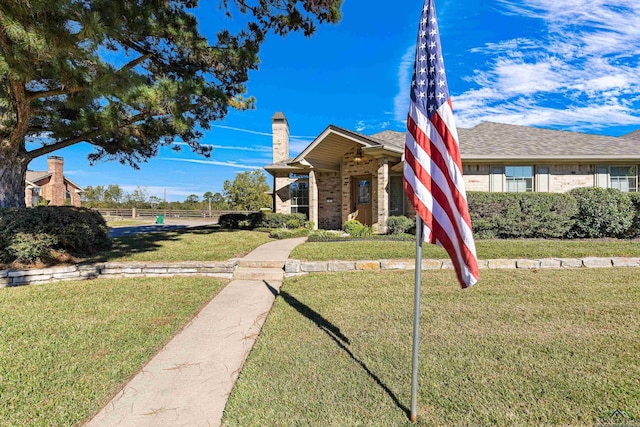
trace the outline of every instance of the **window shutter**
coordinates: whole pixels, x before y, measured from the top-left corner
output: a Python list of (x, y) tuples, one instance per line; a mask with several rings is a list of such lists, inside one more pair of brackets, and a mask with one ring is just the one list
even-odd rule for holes
[(490, 176), (490, 183), (489, 192), (503, 192), (504, 190), (503, 186), (504, 178), (504, 168), (500, 166), (496, 167), (492, 165)]
[(550, 192), (550, 170), (549, 166), (536, 166), (536, 181), (535, 192)]
[(596, 165), (595, 170), (596, 168), (595, 179), (595, 187), (608, 188), (608, 174), (609, 170), (608, 166), (604, 165)]

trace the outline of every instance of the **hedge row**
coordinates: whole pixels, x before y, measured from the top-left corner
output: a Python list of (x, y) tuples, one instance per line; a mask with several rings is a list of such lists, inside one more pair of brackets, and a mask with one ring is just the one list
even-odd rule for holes
[[(601, 238), (605, 237), (618, 238), (635, 238), (640, 236), (640, 193), (624, 193), (614, 189), (592, 188), (578, 188), (565, 193), (498, 193), (468, 192), (467, 197), (475, 238)], [(398, 234), (412, 232), (413, 221), (405, 217), (390, 217), (387, 223), (389, 234)]]
[(271, 229), (282, 228), (294, 229), (307, 226), (306, 216), (301, 213), (287, 214), (268, 212), (256, 212), (258, 213), (244, 214), (239, 213), (225, 214), (220, 216), (218, 223), (222, 228), (267, 228)]
[(614, 189), (592, 188), (578, 188), (565, 193), (486, 193), (470, 192), (467, 196), (474, 233), (478, 238), (600, 238), (604, 237), (621, 238), (634, 238), (640, 236), (640, 195), (633, 193), (624, 193)]
[(32, 263), (38, 261), (46, 262), (53, 258), (56, 253), (67, 253), (72, 255), (85, 256), (95, 253), (110, 246), (108, 228), (102, 216), (96, 211), (84, 208), (66, 207), (50, 207), (40, 206), (33, 208), (20, 208), (0, 209), (0, 262), (7, 263), (17, 262), (22, 263)]

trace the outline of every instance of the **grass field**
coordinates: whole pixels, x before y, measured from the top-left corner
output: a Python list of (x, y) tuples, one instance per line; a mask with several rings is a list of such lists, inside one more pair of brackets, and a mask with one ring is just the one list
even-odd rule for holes
[(0, 290), (0, 407), (0, 426), (74, 426), (98, 410), (123, 382), (136, 372), (208, 301), (222, 288), (222, 281), (209, 278), (176, 278), (167, 279), (153, 278), (115, 279), (60, 283)]
[[(520, 258), (531, 259), (555, 257), (578, 258), (593, 256), (600, 257), (640, 257), (640, 241), (607, 239), (583, 240), (552, 240), (530, 239), (497, 240), (476, 240), (477, 255), (481, 259)], [(297, 259), (321, 261), (330, 260), (390, 259), (405, 258), (411, 259), (415, 257), (415, 242), (391, 241), (375, 241), (368, 241), (309, 242), (299, 246), (292, 251), (291, 258)], [(441, 248), (434, 245), (423, 244), (423, 258), (448, 258), (446, 252)]]
[(201, 227), (195, 228), (156, 232), (142, 233), (112, 239), (112, 249), (104, 252), (95, 257), (94, 260), (119, 261), (164, 261), (168, 262), (189, 261), (220, 261), (243, 256), (259, 246), (271, 240), (265, 232), (238, 230), (221, 230), (216, 227)]
[[(581, 426), (607, 422), (612, 411), (620, 409), (640, 419), (640, 279), (635, 268), (606, 270), (482, 271), (481, 281), (469, 290), (459, 290), (453, 272), (439, 271), (423, 275), (418, 411), (419, 426), (519, 426), (564, 425)], [(224, 426), (409, 426), (407, 412), (410, 405), (413, 272), (322, 273), (287, 280), (230, 397), (223, 422)]]

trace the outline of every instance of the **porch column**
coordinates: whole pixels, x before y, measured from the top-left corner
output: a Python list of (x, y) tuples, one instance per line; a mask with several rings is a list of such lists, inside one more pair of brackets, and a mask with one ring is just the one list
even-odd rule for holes
[(387, 233), (387, 221), (389, 214), (389, 166), (387, 157), (378, 159), (377, 180), (377, 216), (378, 232), (383, 233)]
[(313, 229), (318, 229), (318, 213), (319, 209), (318, 198), (318, 193), (317, 178), (315, 170), (312, 169), (309, 173), (309, 221), (313, 221)]

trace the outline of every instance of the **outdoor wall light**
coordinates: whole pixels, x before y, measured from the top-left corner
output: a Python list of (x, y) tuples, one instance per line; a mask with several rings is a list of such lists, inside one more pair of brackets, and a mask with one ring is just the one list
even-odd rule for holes
[(359, 147), (356, 151), (355, 157), (355, 161), (359, 163), (362, 157), (362, 149), (360, 148)]

